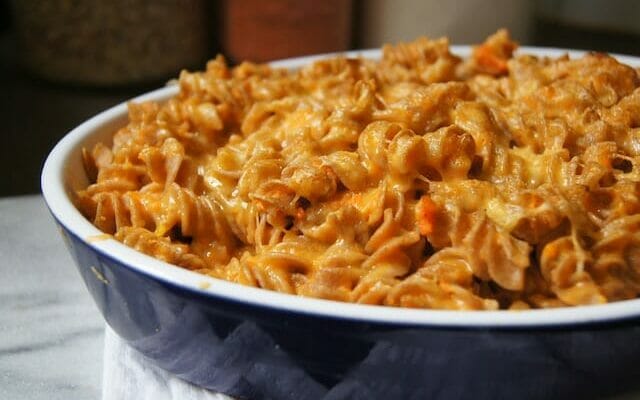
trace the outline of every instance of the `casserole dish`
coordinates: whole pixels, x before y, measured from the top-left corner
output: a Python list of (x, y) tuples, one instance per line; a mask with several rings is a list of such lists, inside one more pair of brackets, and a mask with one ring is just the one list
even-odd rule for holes
[[(108, 324), (127, 342), (159, 366), (196, 385), (245, 399), (313, 399), (532, 398), (605, 397), (640, 391), (640, 299), (595, 306), (521, 311), (437, 311), (350, 304), (293, 296), (230, 283), (178, 268), (133, 250), (103, 234), (80, 214), (72, 202), (72, 194), (88, 184), (82, 165), (82, 149), (107, 140), (114, 130), (126, 124), (127, 107), (125, 103), (102, 113), (79, 126), (62, 139), (47, 158), (42, 175), (42, 192), (86, 285)], [(178, 91), (170, 86), (142, 96), (133, 101), (163, 101)], [(325, 56), (314, 56), (276, 62), (276, 66), (295, 68)], [(566, 54), (567, 50), (520, 48), (521, 53), (552, 56)], [(347, 53), (375, 59), (381, 54), (377, 51)], [(453, 46), (451, 51), (462, 56), (470, 55), (470, 48)], [(636, 58), (619, 56), (620, 61), (637, 67), (640, 63)], [(574, 58), (580, 52), (568, 52)]]

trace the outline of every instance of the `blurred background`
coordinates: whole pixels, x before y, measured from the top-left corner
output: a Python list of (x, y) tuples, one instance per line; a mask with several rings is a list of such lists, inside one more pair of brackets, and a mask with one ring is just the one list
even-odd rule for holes
[(0, 197), (39, 192), (39, 173), (47, 153), (64, 134), (84, 120), (105, 109), (163, 84), (184, 69), (202, 69), (207, 60), (222, 52), (232, 63), (244, 59), (262, 61), (307, 54), (377, 47), (384, 43), (411, 40), (420, 35), (432, 37), (448, 36), (454, 44), (475, 44), (500, 27), (506, 27), (521, 45), (565, 47), (640, 55), (640, 8), (635, 0), (423, 0), (226, 0), (123, 0), (101, 1), (79, 0), (0, 0), (0, 160)]

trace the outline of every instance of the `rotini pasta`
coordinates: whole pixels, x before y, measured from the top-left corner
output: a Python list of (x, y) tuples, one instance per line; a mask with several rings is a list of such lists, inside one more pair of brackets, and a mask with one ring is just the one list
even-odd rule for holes
[(466, 61), (452, 54), (446, 39), (416, 41), (383, 48), (381, 61), (335, 56), (292, 71), (245, 63), (230, 69), (221, 56), (209, 62), (205, 71), (180, 74), (178, 95), (164, 103), (129, 104), (129, 124), (114, 133), (113, 140), (82, 152), (90, 185), (77, 193), (76, 205), (99, 228), (129, 246), (163, 260), (214, 277), (286, 293), (348, 302), (439, 309), (514, 309), (585, 305), (635, 298), (640, 292), (640, 79), (638, 71), (605, 54), (589, 54), (577, 59), (513, 55), (517, 45), (501, 30), (476, 47)]

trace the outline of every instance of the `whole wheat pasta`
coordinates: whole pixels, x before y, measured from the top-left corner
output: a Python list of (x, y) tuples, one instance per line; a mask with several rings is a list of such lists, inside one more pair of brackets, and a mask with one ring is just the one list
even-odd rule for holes
[(640, 292), (640, 81), (638, 72), (607, 55), (591, 53), (577, 59), (513, 55), (517, 45), (501, 30), (475, 49), (466, 61), (452, 54), (446, 39), (416, 41), (383, 48), (381, 61), (335, 56), (293, 71), (246, 63), (230, 69), (221, 56), (209, 62), (205, 71), (180, 74), (178, 95), (163, 103), (129, 104), (129, 123), (114, 133), (112, 143), (101, 143), (83, 153), (90, 185), (77, 193), (76, 204), (97, 227), (132, 247), (173, 264), (221, 279), (281, 292), (348, 302), (441, 309), (516, 309), (582, 305), (636, 298)]

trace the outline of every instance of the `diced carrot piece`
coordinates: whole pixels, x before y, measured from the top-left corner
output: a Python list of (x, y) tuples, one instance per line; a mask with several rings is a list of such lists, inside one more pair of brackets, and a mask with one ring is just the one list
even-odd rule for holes
[(496, 76), (503, 75), (508, 73), (508, 60), (512, 58), (514, 50), (517, 48), (517, 43), (511, 40), (507, 31), (502, 29), (490, 36), (482, 45), (474, 48), (473, 54), (473, 59), (479, 72), (487, 73)]
[(484, 45), (477, 48), (474, 53), (475, 59), (478, 64), (484, 70), (489, 73), (499, 75), (508, 73), (507, 61), (496, 54), (490, 46)]
[(438, 209), (437, 205), (427, 196), (422, 196), (418, 202), (416, 209), (416, 219), (420, 233), (425, 236), (430, 234), (434, 232), (436, 219), (437, 215)]

